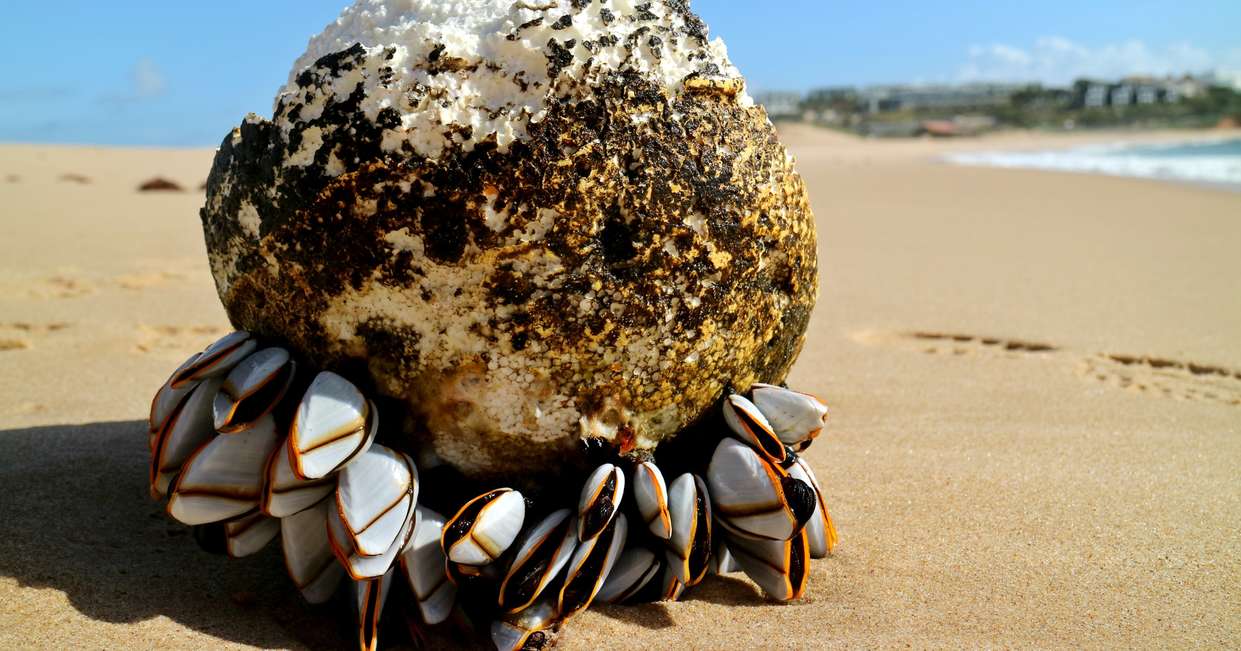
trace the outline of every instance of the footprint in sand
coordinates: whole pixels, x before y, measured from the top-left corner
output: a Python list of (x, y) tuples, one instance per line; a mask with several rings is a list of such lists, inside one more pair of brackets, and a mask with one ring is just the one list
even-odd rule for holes
[(47, 334), (61, 331), (70, 328), (73, 324), (66, 322), (56, 322), (39, 324), (24, 322), (8, 322), (6, 323), (0, 323), (0, 330), (10, 330), (28, 333)]
[(62, 298), (75, 298), (91, 294), (96, 291), (93, 284), (83, 279), (67, 275), (56, 275), (46, 279), (31, 291), (43, 297)]
[(907, 333), (867, 331), (853, 333), (851, 339), (865, 345), (896, 346), (929, 354), (956, 356), (979, 355), (999, 355), (1012, 358), (1028, 355), (1046, 356), (1046, 354), (1060, 352), (1060, 347), (1051, 344), (1026, 340), (924, 331), (916, 331)]
[(37, 324), (22, 322), (0, 323), (0, 352), (27, 350), (35, 347), (35, 343), (45, 336), (68, 328), (71, 324), (60, 322), (45, 324)]
[(165, 284), (187, 281), (196, 276), (209, 274), (208, 268), (200, 262), (180, 259), (170, 259), (165, 261), (145, 262), (135, 265), (137, 271), (116, 276), (110, 280), (101, 280), (98, 284), (82, 277), (81, 273), (74, 269), (64, 269), (53, 275), (0, 288), (0, 292), (14, 296), (41, 299), (72, 299), (94, 294), (101, 288), (118, 287), (122, 289), (138, 291)]
[(135, 352), (146, 354), (151, 353), (173, 353), (184, 356), (186, 351), (200, 350), (227, 332), (223, 327), (207, 325), (180, 326), (174, 325), (152, 325), (140, 324), (138, 328), (138, 340), (135, 346)]
[(31, 342), (25, 339), (11, 338), (6, 338), (0, 337), (0, 352), (6, 352), (19, 350), (23, 350), (31, 348)]
[(82, 297), (94, 293), (96, 289), (94, 284), (71, 273), (60, 273), (36, 281), (27, 289), (26, 294), (31, 297), (41, 299), (66, 299)]
[(1189, 401), (1207, 401), (1241, 407), (1241, 371), (1217, 365), (1149, 356), (1105, 353), (1083, 354), (1049, 343), (1019, 339), (926, 331), (888, 332), (863, 331), (852, 334), (853, 340), (864, 345), (894, 346), (933, 355), (959, 356), (980, 355), (998, 356), (1010, 359), (1044, 360), (1070, 365), (1079, 378), (1138, 393)]
[(917, 331), (903, 336), (916, 341), (927, 342), (924, 352), (937, 353), (950, 351), (957, 356), (978, 352), (1019, 354), (1056, 352), (1060, 349), (1052, 344), (1014, 339), (1007, 339), (992, 337), (982, 337), (970, 335)]
[(159, 271), (159, 272), (128, 274), (116, 277), (116, 282), (121, 288), (131, 290), (140, 290), (170, 282), (183, 280), (187, 278), (185, 274), (172, 271)]
[(1218, 366), (1156, 357), (1113, 354), (1100, 354), (1082, 360), (1077, 367), (1079, 376), (1138, 393), (1151, 394), (1182, 400), (1201, 400), (1241, 406), (1241, 372)]
[(119, 287), (129, 290), (142, 290), (161, 285), (186, 281), (196, 277), (206, 277), (210, 269), (201, 259), (182, 257), (180, 258), (148, 258), (134, 261), (134, 272), (117, 276), (114, 280)]

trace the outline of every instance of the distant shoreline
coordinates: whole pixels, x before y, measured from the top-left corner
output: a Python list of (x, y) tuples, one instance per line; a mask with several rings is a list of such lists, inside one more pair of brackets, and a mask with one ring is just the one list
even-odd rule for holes
[(959, 165), (1080, 173), (1182, 183), (1241, 192), (1241, 134), (1233, 132), (1199, 137), (1145, 141), (1128, 138), (1105, 142), (1036, 149), (998, 149), (944, 154), (941, 160)]

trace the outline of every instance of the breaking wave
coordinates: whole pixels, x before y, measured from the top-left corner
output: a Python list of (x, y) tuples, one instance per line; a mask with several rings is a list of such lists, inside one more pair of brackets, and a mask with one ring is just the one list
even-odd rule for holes
[(1217, 140), (1153, 144), (1116, 144), (1084, 146), (1061, 150), (968, 152), (947, 155), (946, 160), (957, 164), (1103, 174), (1118, 176), (1224, 185), (1241, 191), (1241, 137)]

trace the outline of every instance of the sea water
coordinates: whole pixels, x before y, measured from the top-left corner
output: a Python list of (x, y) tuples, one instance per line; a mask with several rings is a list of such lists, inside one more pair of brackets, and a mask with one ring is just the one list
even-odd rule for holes
[(946, 157), (950, 162), (959, 164), (1105, 174), (1111, 175), (1221, 185), (1241, 191), (1241, 138), (1223, 138), (1213, 140), (1151, 144), (1110, 144), (1085, 146), (1059, 150), (970, 152), (953, 154)]

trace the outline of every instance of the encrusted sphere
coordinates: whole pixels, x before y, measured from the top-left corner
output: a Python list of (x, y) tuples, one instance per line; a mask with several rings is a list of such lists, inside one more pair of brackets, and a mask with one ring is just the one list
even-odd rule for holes
[(312, 41), (279, 95), (270, 121), (250, 115), (221, 145), (210, 176), (202, 221), (218, 292), (235, 326), (284, 341), (318, 365), (351, 373), (407, 409), (404, 419), (385, 412), (385, 426), (403, 425), (424, 449), (473, 476), (534, 474), (564, 464), (583, 436), (611, 439), (623, 448), (652, 448), (713, 408), (728, 388), (781, 382), (800, 349), (817, 291), (815, 232), (803, 183), (764, 112), (746, 94), (740, 75), (684, 1), (568, 0), (361, 0)]

